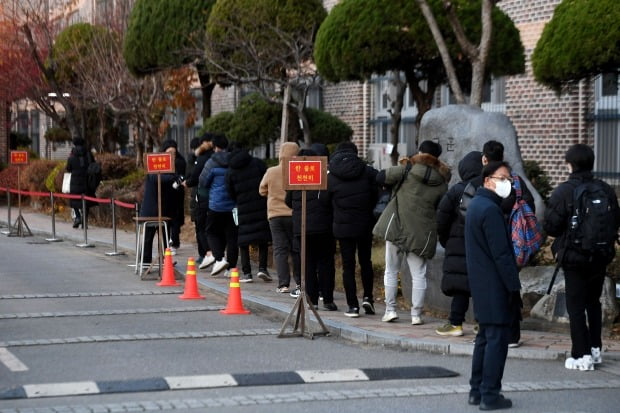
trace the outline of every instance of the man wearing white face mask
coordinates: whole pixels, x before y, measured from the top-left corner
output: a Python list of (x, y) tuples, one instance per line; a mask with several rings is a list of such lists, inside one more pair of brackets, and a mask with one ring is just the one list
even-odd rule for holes
[(484, 167), (482, 174), (483, 183), (469, 205), (465, 222), (465, 240), (467, 263), (467, 269), (475, 316), (480, 326), (476, 338), (472, 362), (472, 371), (470, 382), (469, 404), (480, 405), (480, 410), (493, 410), (511, 408), (512, 402), (500, 395), (501, 385), (510, 336), (510, 326), (517, 314), (521, 304), (520, 291), (520, 283), (509, 230), (500, 206), (502, 199), (509, 197), (511, 190), (511, 177), (509, 164), (503, 162), (491, 162)]

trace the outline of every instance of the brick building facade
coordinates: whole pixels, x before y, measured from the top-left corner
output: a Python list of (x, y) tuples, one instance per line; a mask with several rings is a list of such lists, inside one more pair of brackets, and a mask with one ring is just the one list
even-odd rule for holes
[(8, 118), (9, 120), (8, 106), (6, 102), (0, 96), (0, 162), (7, 164), (8, 160), (9, 140), (9, 125)]

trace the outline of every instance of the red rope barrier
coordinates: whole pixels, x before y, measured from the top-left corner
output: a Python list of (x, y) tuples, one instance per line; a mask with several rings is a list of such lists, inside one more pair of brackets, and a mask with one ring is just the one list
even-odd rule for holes
[[(43, 192), (27, 191), (10, 188), (0, 187), (0, 191), (5, 192), (8, 190), (11, 193), (16, 194), (20, 194), (24, 196), (31, 196), (48, 197), (50, 194), (50, 192)], [(82, 195), (75, 194), (53, 193), (55, 198), (73, 199), (82, 200)], [(88, 201), (100, 203), (109, 203), (113, 200), (106, 198), (100, 198), (92, 197), (84, 195), (84, 199)], [(118, 206), (130, 209), (135, 209), (135, 204), (127, 203), (115, 200), (114, 203)]]

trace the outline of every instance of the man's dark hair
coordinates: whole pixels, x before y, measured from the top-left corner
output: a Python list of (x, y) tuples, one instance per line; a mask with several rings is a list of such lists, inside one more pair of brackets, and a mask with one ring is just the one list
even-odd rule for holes
[(205, 132), (199, 139), (201, 144), (206, 141), (210, 143), (215, 135), (209, 132)]
[(486, 142), (483, 146), (483, 150), (482, 152), (489, 162), (498, 161), (503, 161), (504, 157), (504, 148), (503, 144), (495, 140), (491, 140)]
[(190, 141), (190, 148), (191, 150), (195, 150), (200, 144), (200, 139), (196, 137)]
[(507, 162), (503, 161), (493, 161), (491, 162), (490, 162), (483, 168), (482, 173), (483, 180), (487, 177), (492, 176), (498, 169), (502, 167), (506, 167), (509, 171), (510, 172), (511, 171), (511, 167), (510, 166)]
[(222, 135), (214, 135), (212, 139), (212, 142), (214, 146), (220, 149), (227, 149), (228, 145), (228, 141), (226, 137)]
[(314, 150), (306, 148), (301, 148), (303, 149), (300, 149), (297, 155), (298, 156), (317, 156), (317, 154)]
[(440, 144), (432, 141), (430, 140), (426, 140), (421, 143), (419, 147), (419, 151), (423, 153), (429, 154), (437, 158), (441, 155), (442, 151), (442, 148)]
[(338, 144), (336, 148), (336, 151), (345, 151), (352, 152), (356, 154), (358, 153), (358, 149), (356, 144), (350, 141), (343, 141)]
[(573, 172), (586, 171), (591, 171), (594, 166), (595, 155), (591, 147), (587, 145), (583, 144), (575, 144), (570, 147), (567, 151), (565, 155), (565, 161), (571, 165)]

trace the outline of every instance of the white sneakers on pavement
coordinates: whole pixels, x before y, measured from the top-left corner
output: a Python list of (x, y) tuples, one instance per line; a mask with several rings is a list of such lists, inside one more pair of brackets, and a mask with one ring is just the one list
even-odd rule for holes
[(381, 320), (383, 322), (390, 322), (394, 321), (398, 319), (398, 315), (396, 311), (386, 311), (384, 315)]
[(198, 268), (201, 269), (203, 269), (209, 266), (215, 262), (215, 258), (211, 255), (208, 255), (204, 257)]
[(228, 268), (228, 264), (227, 259), (223, 258), (220, 260), (215, 262), (212, 269), (211, 276), (215, 276), (219, 274), (222, 271)]
[(420, 316), (412, 316), (411, 320), (411, 324), (414, 325), (422, 325), (423, 323), (423, 321)]
[(572, 357), (566, 359), (565, 364), (565, 368), (575, 370), (586, 371), (590, 371), (594, 370), (594, 366), (593, 359), (591, 355), (584, 355), (583, 357), (576, 359)]
[(591, 349), (591, 353), (593, 364), (601, 364), (602, 362), (601, 348), (599, 347), (592, 347)]

